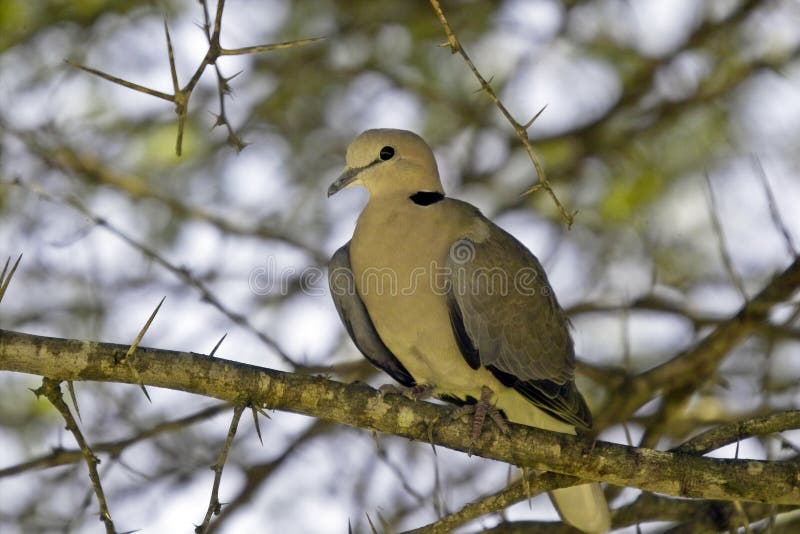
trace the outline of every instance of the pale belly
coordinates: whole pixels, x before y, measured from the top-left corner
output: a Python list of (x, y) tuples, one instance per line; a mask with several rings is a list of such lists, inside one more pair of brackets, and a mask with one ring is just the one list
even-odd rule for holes
[(482, 386), (486, 385), (495, 390), (502, 387), (492, 374), (484, 369), (474, 370), (467, 364), (458, 347), (453, 333), (441, 278), (445, 252), (441, 253), (441, 259), (432, 261), (421, 252), (407, 246), (402, 248), (389, 246), (387, 241), (380, 255), (383, 265), (362, 266), (354, 258), (353, 263), (357, 286), (375, 327), (384, 343), (403, 364), (418, 383), (432, 385), (439, 392), (464, 398), (468, 395), (479, 399)]

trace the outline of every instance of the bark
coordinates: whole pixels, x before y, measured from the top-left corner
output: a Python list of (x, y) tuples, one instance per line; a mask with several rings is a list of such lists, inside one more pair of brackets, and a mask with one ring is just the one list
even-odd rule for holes
[(225, 400), (307, 415), (329, 421), (426, 442), (541, 471), (551, 471), (576, 477), (573, 482), (593, 480), (681, 497), (751, 501), (782, 504), (800, 504), (800, 471), (794, 462), (717, 459), (682, 453), (632, 447), (550, 432), (512, 424), (505, 436), (493, 427), (487, 427), (474, 445), (470, 445), (471, 430), (468, 422), (451, 419), (452, 408), (380, 393), (364, 384), (345, 384), (321, 377), (288, 373), (198, 354), (140, 347), (126, 360), (127, 345), (45, 337), (0, 330), (0, 369), (43, 376), (57, 380), (115, 382), (167, 388)]

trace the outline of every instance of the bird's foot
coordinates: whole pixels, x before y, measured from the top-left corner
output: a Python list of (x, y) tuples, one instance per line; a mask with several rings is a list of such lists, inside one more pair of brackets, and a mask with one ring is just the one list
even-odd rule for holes
[(410, 387), (404, 386), (400, 386), (393, 384), (384, 384), (378, 388), (381, 395), (390, 394), (401, 395), (413, 400), (423, 400), (431, 397), (434, 389), (434, 386), (427, 384), (418, 384)]
[(501, 412), (491, 404), (492, 397), (494, 393), (489, 387), (483, 386), (481, 392), (481, 397), (479, 401), (473, 404), (466, 404), (456, 409), (453, 413), (453, 419), (459, 419), (465, 415), (473, 415), (472, 427), (471, 448), (477, 441), (480, 436), (483, 424), (487, 414), (498, 427), (503, 434), (508, 433), (508, 428), (507, 421)]

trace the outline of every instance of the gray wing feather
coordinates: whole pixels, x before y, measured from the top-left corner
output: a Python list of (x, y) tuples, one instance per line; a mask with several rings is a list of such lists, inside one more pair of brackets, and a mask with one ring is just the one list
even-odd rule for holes
[(474, 368), (479, 364), (487, 368), (505, 385), (515, 389), (535, 404), (560, 419), (575, 425), (587, 427), (591, 425), (591, 416), (585, 402), (574, 384), (574, 350), (567, 316), (556, 300), (540, 262), (515, 238), (484, 218), (489, 228), (489, 237), (479, 242), (464, 238), (454, 243), (447, 261), (450, 279), (448, 301), (454, 334), (464, 357)]
[(335, 253), (329, 264), (329, 285), (336, 309), (348, 333), (358, 349), (371, 363), (387, 372), (390, 376), (403, 385), (410, 387), (415, 385), (415, 380), (393, 353), (388, 349), (381, 339), (373, 323), (363, 302), (357, 292), (354, 277), (349, 258), (349, 241)]

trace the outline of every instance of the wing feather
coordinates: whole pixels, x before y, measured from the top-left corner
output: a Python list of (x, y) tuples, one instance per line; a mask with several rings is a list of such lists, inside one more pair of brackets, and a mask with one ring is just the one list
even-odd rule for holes
[(534, 404), (562, 421), (581, 427), (591, 427), (591, 413), (574, 383), (574, 350), (567, 317), (549, 286), (543, 267), (533, 254), (512, 236), (484, 218), (489, 231), (488, 237), (482, 240), (463, 238), (453, 244), (447, 263), (449, 277), (448, 298), (451, 322), (458, 345), (467, 362), (474, 368), (479, 364), (491, 371), (503, 384), (516, 390)]

